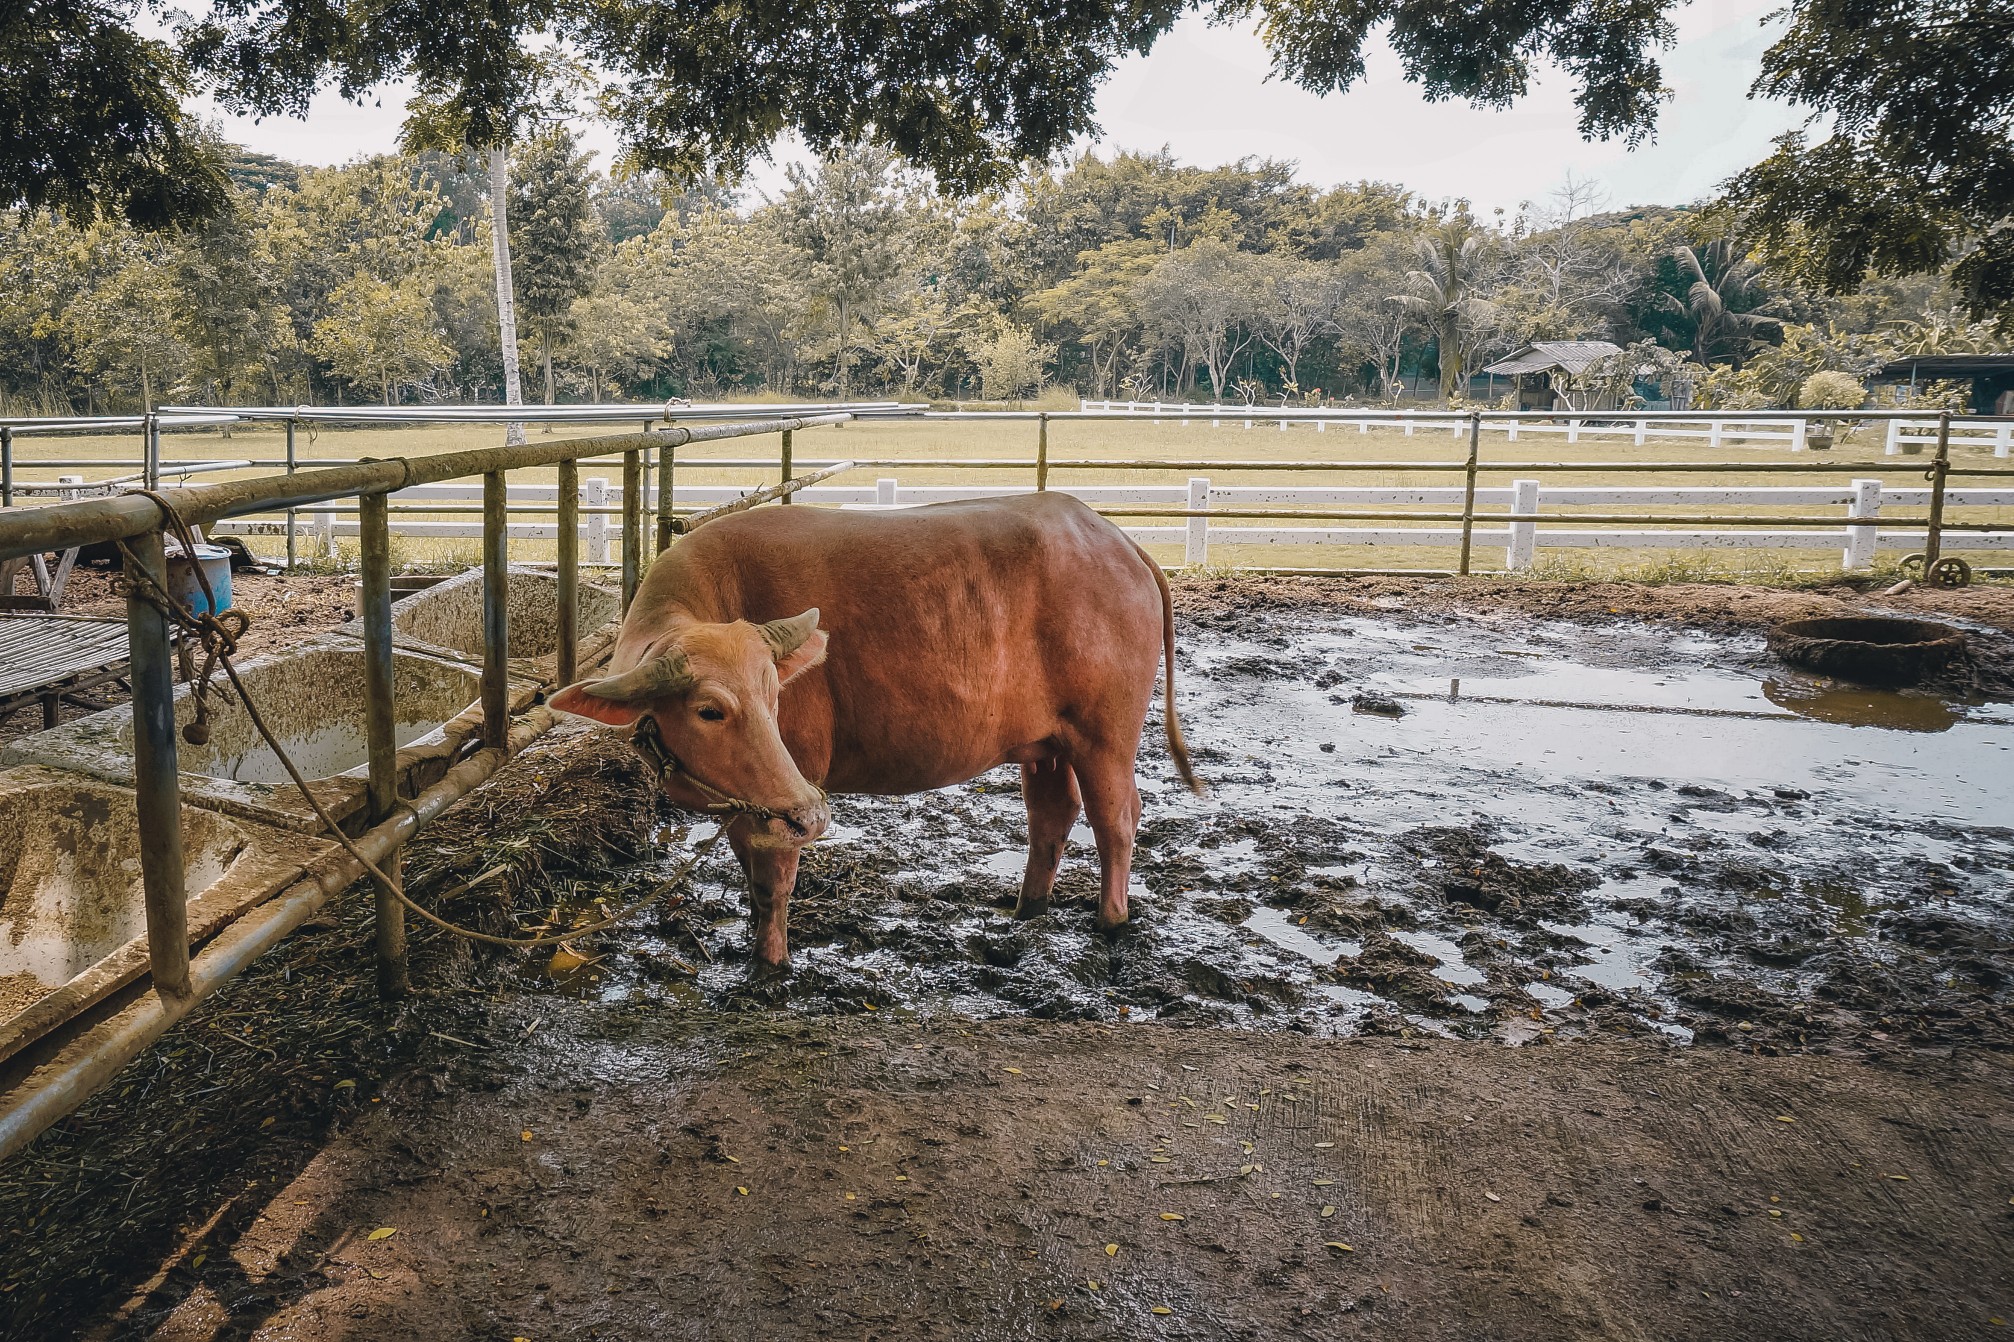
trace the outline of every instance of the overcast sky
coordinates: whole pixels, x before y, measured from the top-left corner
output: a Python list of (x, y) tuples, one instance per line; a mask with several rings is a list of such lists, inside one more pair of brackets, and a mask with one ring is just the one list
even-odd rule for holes
[[(1213, 27), (1194, 13), (1184, 19), (1145, 57), (1124, 60), (1098, 97), (1099, 148), (1170, 149), (1182, 163), (1206, 167), (1248, 156), (1294, 160), (1304, 181), (1323, 186), (1365, 178), (1397, 182), (1433, 199), (1464, 195), (1484, 210), (1541, 198), (1570, 172), (1598, 181), (1613, 205), (1686, 203), (1710, 195), (1719, 181), (1765, 155), (1772, 137), (1802, 121), (1793, 109), (1746, 96), (1763, 52), (1782, 24), (1763, 21), (1781, 0), (1696, 0), (1678, 12), (1679, 44), (1663, 58), (1672, 98), (1664, 107), (1655, 141), (1632, 151), (1619, 142), (1587, 144), (1576, 132), (1571, 84), (1557, 74), (1540, 80), (1533, 94), (1506, 112), (1478, 111), (1462, 103), (1429, 104), (1403, 79), (1396, 59), (1381, 42), (1369, 57), (1367, 78), (1344, 95), (1320, 98), (1268, 78), (1266, 49), (1252, 32)], [(404, 99), (389, 88), (363, 108), (324, 93), (305, 120), (223, 118), (228, 137), (297, 162), (324, 165), (394, 149)], [(613, 137), (597, 127), (585, 135), (606, 168)], [(777, 188), (782, 169), (772, 165), (758, 168), (751, 183), (757, 190)]]

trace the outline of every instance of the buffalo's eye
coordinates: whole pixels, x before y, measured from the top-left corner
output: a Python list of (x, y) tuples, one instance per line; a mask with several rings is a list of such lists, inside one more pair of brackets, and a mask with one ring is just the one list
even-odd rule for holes
[(698, 716), (703, 720), (713, 722), (723, 721), (726, 715), (719, 707), (707, 706), (698, 709)]

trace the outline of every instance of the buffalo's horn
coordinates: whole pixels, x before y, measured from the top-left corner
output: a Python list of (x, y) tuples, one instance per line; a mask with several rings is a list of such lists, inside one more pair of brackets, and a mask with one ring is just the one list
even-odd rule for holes
[(820, 612), (815, 606), (794, 617), (767, 622), (758, 627), (774, 658), (780, 660), (794, 652), (817, 630)]
[(595, 682), (585, 687), (587, 692), (599, 698), (617, 702), (630, 702), (670, 696), (690, 688), (694, 681), (682, 652), (673, 652), (650, 659), (622, 674)]

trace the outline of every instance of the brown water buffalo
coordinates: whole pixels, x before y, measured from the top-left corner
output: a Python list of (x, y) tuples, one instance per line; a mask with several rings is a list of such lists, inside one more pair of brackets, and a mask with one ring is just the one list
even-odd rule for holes
[(830, 822), (825, 793), (905, 794), (961, 783), (1006, 762), (1021, 765), (1031, 847), (1016, 914), (1027, 918), (1046, 911), (1068, 833), (1081, 809), (1088, 813), (1102, 865), (1097, 926), (1108, 931), (1127, 921), (1129, 866), (1141, 809), (1134, 764), (1161, 657), (1168, 663), (1165, 722), (1171, 754), (1184, 780), (1197, 788), (1173, 705), (1174, 637), (1169, 589), (1159, 568), (1119, 529), (1070, 496), (1047, 493), (875, 513), (780, 507), (722, 517), (679, 541), (651, 565), (624, 623), (607, 678), (566, 687), (550, 700), (555, 708), (638, 730), (638, 749), (660, 769), (667, 795), (689, 809), (740, 803), (727, 835), (749, 879), (757, 963), (776, 968), (788, 962), (787, 907), (801, 852)]

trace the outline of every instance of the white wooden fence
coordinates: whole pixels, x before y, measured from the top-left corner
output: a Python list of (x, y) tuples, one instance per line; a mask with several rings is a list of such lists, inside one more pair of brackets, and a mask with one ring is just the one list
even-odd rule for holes
[[(1558, 508), (1562, 522), (1570, 521), (1573, 508), (1843, 508), (1842, 518), (1878, 518), (1885, 508), (1907, 509), (1919, 517), (1929, 504), (1928, 487), (1889, 488), (1878, 479), (1855, 479), (1845, 484), (1788, 487), (1547, 485), (1537, 480), (1515, 480), (1508, 486), (1476, 489), (1477, 512), (1529, 514)], [(1731, 528), (1723, 529), (1544, 527), (1537, 521), (1494, 522), (1484, 514), (1471, 531), (1473, 545), (1504, 548), (1507, 569), (1529, 569), (1539, 548), (1712, 549), (1839, 549), (1844, 570), (1867, 568), (1879, 550), (1921, 550), (1925, 538), (1921, 528)], [(1411, 507), (1459, 511), (1465, 491), (1449, 486), (1343, 487), (1215, 485), (1205, 476), (1175, 485), (1079, 486), (1061, 490), (1096, 506), (1115, 508), (1130, 504), (1203, 510), (1293, 507), (1333, 511)], [(1197, 517), (1178, 518), (1171, 524), (1127, 526), (1128, 533), (1144, 544), (1182, 544), (1186, 565), (1208, 564), (1213, 546), (1456, 547), (1460, 542), (1460, 526), (1440, 523), (1352, 526), (1311, 518), (1306, 525)], [(873, 510), (1026, 493), (1021, 486), (905, 485), (884, 477), (870, 486), (813, 486), (798, 493), (800, 502)], [(413, 537), (477, 537), (481, 520), (414, 517), (430, 504), (453, 507), (480, 503), (480, 486), (447, 484), (412, 488), (393, 494), (392, 530)], [(620, 517), (589, 513), (582, 518), (583, 560), (604, 565), (621, 539)], [(2005, 531), (1943, 533), (1945, 551), (2014, 551), (2014, 522)], [(330, 553), (337, 537), (357, 534), (354, 515), (305, 510), (306, 529)], [(1946, 508), (2014, 506), (2014, 487), (1946, 490)], [(732, 486), (677, 486), (674, 501), (681, 507), (704, 507), (730, 501), (748, 491)], [(511, 508), (551, 509), (557, 501), (554, 485), (512, 485), (507, 496)], [(620, 507), (622, 490), (602, 477), (582, 481), (583, 508)], [(283, 521), (238, 520), (214, 527), (219, 534), (279, 534)], [(512, 538), (552, 540), (558, 532), (551, 519), (510, 523)], [(657, 509), (655, 490), (644, 499), (646, 519)]]
[[(1950, 429), (1950, 446), (1955, 449), (1963, 447), (1980, 448), (1991, 446), (1994, 456), (2006, 458), (2014, 451), (2014, 422), (1982, 424), (1964, 424), (1954, 421)], [(1891, 455), (1934, 449), (1938, 435), (1938, 420), (1920, 421), (1890, 420), (1887, 425), (1885, 453)]]
[[(1481, 415), (1482, 431), (1505, 434), (1507, 441), (1554, 436), (1573, 444), (1582, 441), (1627, 441), (1639, 446), (1655, 440), (1697, 440), (1715, 448), (1730, 443), (1783, 443), (1793, 451), (1805, 451), (1810, 427), (1806, 419), (1746, 419), (1706, 414), (1695, 418), (1650, 418), (1614, 411), (1560, 416), (1552, 421)], [(1444, 431), (1459, 439), (1469, 430), (1468, 412), (1398, 411), (1357, 414), (1347, 410), (1189, 403), (1081, 400), (1081, 412), (1136, 415), (1183, 426), (1208, 422), (1214, 429), (1230, 419), (1249, 431), (1259, 424), (1274, 425), (1283, 433), (1293, 424), (1311, 423), (1318, 433), (1333, 425), (1367, 434), (1374, 428), (1399, 430), (1406, 436)]]

